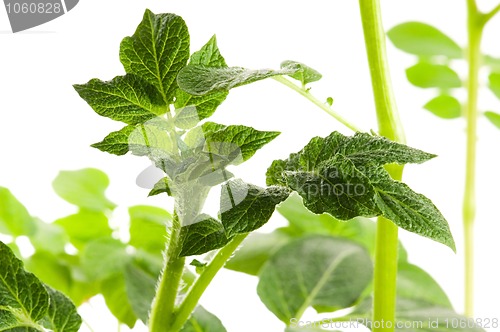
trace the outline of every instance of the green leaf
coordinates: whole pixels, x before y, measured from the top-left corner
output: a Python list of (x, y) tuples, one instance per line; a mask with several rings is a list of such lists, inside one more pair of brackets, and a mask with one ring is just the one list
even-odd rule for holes
[(35, 222), (27, 210), (7, 188), (0, 187), (0, 203), (2, 207), (0, 210), (0, 233), (11, 235), (13, 236), (30, 235), (34, 233), (36, 229)]
[(34, 234), (29, 237), (30, 241), (34, 247), (38, 251), (46, 251), (54, 254), (65, 253), (65, 246), (68, 240), (68, 238), (63, 228), (56, 224), (52, 224), (46, 223), (40, 220), (35, 218), (34, 220), (36, 224), (36, 230)]
[(463, 51), (452, 39), (434, 27), (424, 23), (416, 22), (407, 22), (397, 26), (388, 31), (387, 35), (393, 44), (402, 51), (424, 57), (437, 56), (443, 56), (454, 59), (455, 58), (463, 58)]
[(458, 88), (462, 86), (462, 81), (456, 72), (447, 65), (424, 63), (426, 62), (421, 62), (405, 70), (407, 77), (410, 83), (421, 88), (439, 88), (443, 89)]
[(70, 241), (76, 248), (81, 249), (89, 242), (101, 238), (111, 238), (112, 230), (109, 225), (107, 216), (104, 213), (84, 210), (82, 210), (75, 214), (56, 220), (54, 224), (63, 228), (66, 233), (69, 237)]
[(0, 329), (5, 330), (13, 329), (17, 327), (32, 328), (30, 331), (36, 331), (37, 322), (41, 320), (45, 315), (49, 308), (49, 295), (41, 282), (32, 274), (25, 271), (23, 264), (20, 260), (15, 257), (11, 249), (0, 241)]
[(220, 209), (220, 217), (228, 238), (238, 234), (245, 233), (249, 233), (263, 226), (271, 217), (275, 209), (276, 205), (285, 200), (288, 196), (290, 192), (286, 188), (274, 186), (265, 189), (244, 182), (238, 179), (230, 181), (223, 185), (221, 190)]
[(149, 192), (148, 196), (153, 196), (157, 195), (161, 193), (167, 193), (167, 195), (172, 196), (172, 193), (169, 185), (170, 179), (167, 177), (163, 177), (165, 178), (160, 179), (154, 186), (152, 190)]
[(137, 76), (131, 74), (124, 76), (119, 76), (110, 81), (102, 81), (98, 79), (92, 79), (88, 83), (74, 86), (80, 97), (88, 103), (96, 113), (102, 116), (131, 125), (141, 124), (167, 111), (165, 105), (154, 96), (155, 93), (154, 88)]
[(319, 312), (332, 311), (348, 307), (354, 304), (371, 281), (372, 269), (371, 259), (366, 251), (358, 245), (347, 240), (318, 235), (301, 238), (286, 245), (276, 252), (269, 261), (265, 264), (260, 273), (260, 280), (258, 286), (258, 294), (264, 303), (279, 319), (288, 324), (292, 318), (300, 318), (307, 308), (313, 307)]
[(136, 128), (135, 126), (129, 126), (131, 125), (125, 127), (118, 131), (113, 132), (108, 135), (100, 142), (92, 144), (91, 146), (100, 150), (101, 151), (106, 152), (120, 156), (121, 155), (125, 155), (129, 150), (129, 138), (131, 134)]
[(130, 222), (130, 239), (129, 244), (137, 248), (139, 248), (151, 253), (160, 254), (164, 250), (168, 239), (167, 228), (172, 223), (172, 216), (166, 211), (160, 208), (149, 206), (134, 206), (129, 208)]
[(217, 40), (214, 34), (207, 43), (198, 51), (194, 52), (191, 56), (189, 64), (194, 65), (202, 65), (207, 67), (211, 67), (220, 68), (227, 67), (227, 65), (224, 58), (221, 54), (217, 44)]
[(500, 129), (500, 114), (495, 112), (490, 111), (486, 111), (488, 112), (485, 112), (485, 116), (493, 125), (499, 129)]
[(53, 254), (41, 251), (37, 251), (25, 261), (26, 269), (37, 276), (40, 280), (49, 286), (54, 288), (67, 294), (69, 294), (72, 282), (72, 278), (70, 268), (65, 264), (66, 263)]
[(217, 220), (205, 214), (201, 214), (196, 218), (192, 224), (181, 227), (180, 237), (180, 241), (179, 241), (181, 249), (180, 256), (184, 256), (199, 255), (223, 247), (231, 239), (227, 239), (223, 225)]
[(161, 95), (165, 105), (169, 104), (173, 101), (177, 87), (176, 80), (177, 74), (186, 64), (189, 57), (189, 46), (190, 40), (188, 30), (186, 25), (182, 18), (173, 14), (154, 14), (150, 10), (146, 10), (142, 21), (137, 28), (133, 36), (124, 38), (120, 47), (120, 59), (127, 73), (135, 74), (143, 79), (156, 88)]
[(125, 279), (123, 273), (119, 274), (116, 274), (108, 279), (103, 281), (101, 287), (101, 292), (105, 300), (107, 306), (110, 311), (121, 323), (126, 324), (129, 328), (133, 328), (135, 326), (137, 319), (136, 315), (129, 300)]
[(160, 157), (163, 158), (173, 152), (173, 146), (171, 137), (168, 132), (163, 128), (158, 127), (158, 123), (152, 119), (151, 122), (137, 126), (129, 135), (129, 149), (134, 155), (141, 156), (148, 156), (152, 159)]
[(87, 244), (81, 254), (82, 259), (81, 263), (84, 271), (89, 280), (103, 280), (115, 274), (121, 273), (131, 258), (126, 251), (126, 245), (119, 241), (114, 239), (97, 239)]
[(156, 294), (156, 285), (158, 276), (153, 276), (145, 271), (138, 264), (132, 263), (125, 267), (125, 282), (128, 300), (129, 301), (134, 312), (141, 321), (146, 324), (148, 320), (150, 307)]
[(303, 86), (310, 83), (320, 80), (322, 76), (319, 72), (308, 66), (302, 63), (289, 60), (287, 60), (282, 62), (280, 67), (283, 69), (288, 69), (292, 68), (297, 71), (289, 76), (301, 82)]
[(201, 306), (198, 306), (192, 315), (180, 331), (181, 332), (225, 332), (227, 331), (220, 320), (214, 315), (209, 312)]
[(46, 316), (44, 319), (44, 326), (50, 329), (54, 332), (78, 332), (83, 320), (78, 314), (75, 306), (70, 299), (60, 292), (47, 286), (46, 289), (50, 297), (50, 305)]
[(109, 179), (107, 175), (99, 170), (91, 168), (87, 168), (75, 171), (61, 171), (53, 182), (53, 187), (56, 193), (62, 198), (68, 202), (82, 208), (95, 211), (104, 211), (113, 209), (117, 206), (105, 197), (105, 191), (109, 185)]
[(500, 98), (500, 72), (494, 72), (489, 75), (489, 87), (490, 89), (499, 100)]
[(428, 110), (435, 115), (441, 118), (446, 119), (451, 119), (460, 118), (462, 115), (462, 106), (460, 102), (454, 97), (449, 95), (440, 95), (430, 100), (426, 105), (425, 103), (424, 108)]
[(238, 67), (216, 68), (190, 64), (182, 69), (179, 73), (177, 80), (179, 87), (186, 92), (190, 94), (200, 96), (215, 91), (228, 91), (234, 88), (275, 76), (282, 75), (292, 75), (298, 70), (291, 68), (285, 68), (278, 70), (267, 69), (253, 70)]

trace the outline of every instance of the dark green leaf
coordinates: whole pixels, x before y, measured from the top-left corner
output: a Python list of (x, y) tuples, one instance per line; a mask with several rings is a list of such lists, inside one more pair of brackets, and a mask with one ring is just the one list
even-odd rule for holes
[(228, 238), (238, 234), (252, 232), (265, 224), (271, 217), (275, 209), (275, 206), (287, 198), (290, 192), (285, 188), (274, 186), (264, 189), (244, 182), (238, 179), (230, 181), (223, 185), (221, 190), (220, 213), (220, 217)]
[(449, 95), (440, 95), (430, 100), (426, 105), (425, 103), (424, 108), (428, 110), (435, 115), (441, 118), (445, 119), (449, 119), (460, 118), (462, 115), (462, 106), (458, 100), (454, 97)]
[(495, 112), (489, 111), (485, 112), (485, 114), (486, 117), (493, 125), (499, 129), (500, 129), (500, 114)]
[(121, 273), (131, 258), (127, 253), (125, 244), (115, 239), (97, 239), (87, 244), (81, 253), (82, 261), (81, 260), (82, 267), (85, 273), (90, 280), (101, 280), (109, 277), (115, 274)]
[(167, 239), (168, 241), (167, 227), (172, 223), (172, 216), (166, 211), (160, 208), (149, 206), (134, 206), (129, 208), (130, 222), (130, 239), (129, 244), (137, 248), (143, 249), (148, 252), (159, 254), (165, 249)]
[(97, 211), (105, 211), (110, 209), (114, 209), (117, 206), (105, 197), (105, 191), (109, 185), (109, 179), (106, 174), (99, 170), (91, 168), (88, 168), (75, 171), (61, 171), (53, 182), (53, 188), (58, 195), (69, 203), (76, 205), (81, 208)]
[(279, 70), (266, 69), (256, 70), (251, 70), (239, 67), (216, 68), (197, 65), (188, 65), (180, 71), (177, 80), (179, 87), (186, 92), (193, 95), (203, 95), (213, 91), (228, 91), (234, 88), (248, 84), (271, 77), (281, 75), (291, 75), (295, 73), (297, 69), (287, 68)]
[(387, 33), (389, 38), (394, 45), (402, 51), (424, 57), (435, 56), (445, 56), (449, 58), (463, 58), (463, 50), (450, 38), (434, 27), (424, 23), (416, 22), (408, 22), (399, 25), (393, 28)]
[(180, 331), (181, 332), (225, 332), (227, 331), (220, 320), (214, 315), (209, 312), (202, 307), (198, 306), (192, 315)]
[(76, 214), (59, 219), (54, 222), (54, 225), (61, 226), (69, 237), (71, 242), (76, 248), (81, 249), (90, 241), (101, 238), (111, 238), (112, 231), (109, 225), (107, 216), (104, 213), (84, 210), (82, 210)]
[(180, 256), (184, 256), (199, 255), (222, 247), (230, 241), (226, 236), (223, 225), (217, 220), (207, 215), (203, 214), (198, 216), (196, 220), (192, 224), (181, 227), (180, 240), (180, 245), (181, 249)]
[(322, 76), (319, 72), (308, 66), (299, 62), (288, 60), (281, 63), (281, 69), (291, 69), (295, 70), (295, 73), (288, 75), (291, 77), (301, 82), (303, 86), (310, 83), (320, 80)]
[(26, 235), (30, 235), (34, 233), (36, 229), (36, 226), (34, 221), (27, 210), (6, 187), (0, 187), (0, 202), (1, 206), (0, 213), (0, 233), (16, 236)]
[(152, 190), (149, 192), (148, 196), (153, 196), (157, 195), (161, 193), (167, 193), (167, 195), (172, 196), (171, 190), (169, 186), (170, 181), (168, 177), (163, 177), (165, 178), (160, 179), (154, 186)]
[(46, 316), (44, 319), (44, 326), (55, 332), (78, 332), (83, 320), (78, 314), (75, 306), (70, 299), (60, 292), (47, 286), (46, 289), (50, 297), (50, 305)]
[(128, 264), (125, 270), (125, 282), (128, 299), (134, 312), (141, 321), (146, 324), (148, 320), (150, 308), (156, 293), (156, 283), (158, 278), (153, 276), (145, 271), (139, 266), (136, 264)]
[(279, 319), (288, 324), (292, 318), (300, 318), (307, 308), (313, 307), (320, 312), (336, 310), (349, 307), (355, 303), (371, 280), (372, 270), (371, 260), (367, 252), (360, 246), (347, 240), (317, 235), (301, 238), (286, 245), (277, 251), (264, 266), (261, 271), (258, 292), (261, 299), (265, 304)]
[(500, 72), (494, 72), (489, 75), (489, 87), (496, 97), (500, 99)]
[(448, 66), (444, 65), (421, 62), (405, 70), (409, 82), (416, 86), (423, 88), (439, 88), (443, 89), (458, 88), (462, 86), (462, 81), (456, 72)]
[(189, 57), (189, 35), (187, 27), (182, 18), (173, 14), (154, 14), (150, 10), (146, 10), (142, 21), (137, 28), (133, 36), (124, 38), (120, 47), (120, 59), (127, 73), (135, 74), (143, 79), (155, 87), (161, 95), (165, 105), (169, 104), (173, 101), (177, 87), (176, 81), (176, 77), (178, 73), (186, 64)]
[(100, 150), (106, 152), (117, 155), (125, 155), (129, 150), (129, 138), (131, 134), (136, 128), (135, 126), (126, 126), (120, 130), (111, 133), (104, 138), (101, 142), (93, 144), (91, 146)]
[(220, 68), (227, 67), (225, 60), (221, 54), (217, 44), (217, 40), (215, 35), (210, 38), (210, 39), (200, 50), (193, 53), (190, 59), (189, 64), (194, 65), (202, 65), (208, 67), (213, 67)]
[(129, 300), (125, 279), (124, 275), (122, 274), (116, 274), (108, 279), (103, 281), (101, 287), (101, 292), (108, 308), (111, 312), (121, 323), (126, 324), (129, 328), (133, 328), (135, 326), (137, 319), (136, 315)]
[(152, 87), (137, 76), (131, 74), (124, 76), (119, 76), (110, 81), (102, 81), (98, 79), (92, 79), (88, 83), (80, 85), (74, 85), (75, 90), (79, 93), (80, 97), (86, 101), (96, 113), (102, 116), (131, 125), (141, 124), (167, 111), (166, 106), (154, 98), (151, 101), (154, 91)]

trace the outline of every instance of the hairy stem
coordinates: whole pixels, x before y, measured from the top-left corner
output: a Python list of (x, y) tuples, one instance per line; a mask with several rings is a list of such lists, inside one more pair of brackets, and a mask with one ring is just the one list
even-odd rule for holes
[[(366, 48), (371, 77), (380, 135), (401, 143), (405, 143), (405, 136), (396, 106), (391, 84), (386, 53), (385, 38), (382, 22), (380, 5), (379, 0), (359, 0)], [(373, 321), (377, 323), (386, 322), (373, 330), (374, 332), (385, 331), (394, 331), (397, 271), (398, 237), (398, 229), (396, 225), (383, 217), (378, 217), (377, 226), (374, 283)], [(386, 168), (394, 179), (401, 180), (403, 167), (396, 165), (390, 165)]]
[(175, 307), (178, 291), (184, 268), (185, 261), (184, 257), (179, 257), (179, 239), (181, 227), (181, 223), (175, 209), (174, 212), (170, 240), (168, 244), (165, 267), (161, 275), (157, 290), (156, 296), (152, 304), (150, 317), (149, 332), (172, 332), (177, 330), (170, 328)]
[(241, 234), (234, 237), (230, 243), (218, 251), (217, 255), (213, 259), (210, 264), (205, 267), (203, 271), (190, 289), (187, 295), (177, 311), (175, 313), (171, 327), (171, 331), (179, 331), (188, 319), (194, 310), (199, 300), (217, 273), (225, 264), (233, 254), (248, 234)]
[(467, 101), (465, 113), (467, 125), (465, 185), (463, 205), (463, 210), (465, 274), (465, 308), (464, 312), (466, 316), (472, 317), (474, 309), (474, 238), (473, 234), (476, 211), (475, 192), (476, 164), (477, 122), (477, 107), (479, 80), (479, 71), (481, 64), (481, 58), (480, 47), (485, 21), (484, 14), (480, 13), (474, 0), (468, 0), (467, 4), (468, 10), (468, 41), (467, 58), (468, 64)]
[(286, 78), (282, 76), (276, 76), (272, 78), (288, 87), (297, 92), (313, 103), (348, 128), (356, 132), (362, 132), (359, 128), (344, 118), (338, 113), (335, 111), (328, 105), (317, 98), (309, 92), (306, 88), (298, 86)]

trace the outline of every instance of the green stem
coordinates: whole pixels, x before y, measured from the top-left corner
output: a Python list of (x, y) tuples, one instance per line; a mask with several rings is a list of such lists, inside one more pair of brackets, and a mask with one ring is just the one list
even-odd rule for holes
[[(382, 23), (381, 12), (379, 0), (359, 0), (362, 21), (368, 60), (371, 77), (380, 135), (401, 143), (405, 143), (405, 136), (396, 106), (391, 84), (385, 46), (385, 35)], [(374, 288), (373, 321), (380, 323), (380, 328), (374, 328), (373, 332), (386, 331), (394, 331), (396, 295), (397, 267), (398, 239), (398, 227), (389, 220), (379, 216), (377, 224), (376, 246), (374, 276)], [(398, 165), (391, 165), (386, 169), (394, 179), (401, 180), (403, 167)]]
[(234, 237), (228, 244), (218, 251), (217, 255), (213, 259), (204, 269), (189, 291), (181, 305), (175, 313), (171, 327), (171, 331), (179, 331), (187, 321), (197, 305), (199, 300), (217, 273), (225, 264), (234, 253), (248, 234), (241, 234)]
[(340, 114), (335, 111), (328, 105), (317, 98), (309, 92), (309, 90), (303, 87), (300, 87), (292, 82), (286, 78), (282, 76), (275, 76), (273, 79), (283, 84), (288, 87), (297, 92), (313, 103), (334, 118), (347, 127), (355, 132), (361, 132), (361, 130), (353, 124), (347, 120), (343, 118)]
[(166, 262), (164, 270), (161, 275), (157, 290), (156, 296), (152, 304), (151, 311), (149, 329), (150, 332), (169, 332), (178, 331), (171, 328), (173, 312), (174, 313), (178, 290), (184, 269), (185, 257), (179, 257), (179, 239), (181, 227), (181, 223), (175, 209), (174, 211), (170, 238), (166, 255)]
[(485, 23), (492, 19), (494, 16), (500, 12), (500, 4), (498, 4), (498, 5), (491, 10), (491, 11), (484, 15), (484, 21)]
[(475, 193), (476, 161), (477, 129), (477, 120), (478, 112), (477, 108), (479, 79), (479, 71), (481, 64), (481, 57), (480, 48), (483, 30), (486, 22), (484, 14), (480, 13), (474, 0), (468, 0), (467, 4), (468, 10), (468, 45), (467, 54), (468, 66), (467, 101), (465, 113), (467, 124), (465, 185), (464, 195), (463, 208), (465, 275), (465, 315), (473, 317), (474, 299), (474, 242), (473, 231), (476, 212)]

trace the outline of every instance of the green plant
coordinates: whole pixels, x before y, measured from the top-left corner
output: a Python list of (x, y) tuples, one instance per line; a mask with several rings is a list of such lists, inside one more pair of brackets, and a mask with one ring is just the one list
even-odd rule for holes
[[(474, 297), (474, 226), (476, 211), (475, 185), (476, 173), (476, 162), (477, 120), (479, 115), (478, 108), (478, 93), (480, 86), (479, 70), (485, 66), (489, 71), (489, 87), (493, 93), (500, 98), (499, 88), (500, 84), (498, 69), (498, 59), (481, 53), (481, 44), (483, 32), (486, 26), (496, 15), (500, 10), (500, 4), (487, 13), (483, 13), (479, 10), (475, 0), (467, 0), (467, 11), (468, 15), (467, 24), (468, 39), (467, 46), (463, 49), (449, 37), (434, 27), (420, 22), (409, 22), (401, 24), (391, 29), (387, 34), (395, 46), (403, 51), (418, 56), (417, 64), (407, 69), (406, 74), (411, 84), (421, 88), (435, 88), (439, 94), (424, 105), (424, 108), (443, 119), (452, 119), (464, 117), (467, 124), (466, 163), (464, 196), (463, 203), (463, 215), (465, 262), (465, 314), (473, 318)], [(468, 70), (467, 79), (462, 80), (453, 67), (455, 63), (463, 60), (467, 61)], [(500, 128), (499, 124), (500, 114), (491, 111), (487, 111), (482, 114), (495, 126)], [(467, 96), (465, 103), (460, 102), (454, 93), (459, 88), (466, 88)]]

